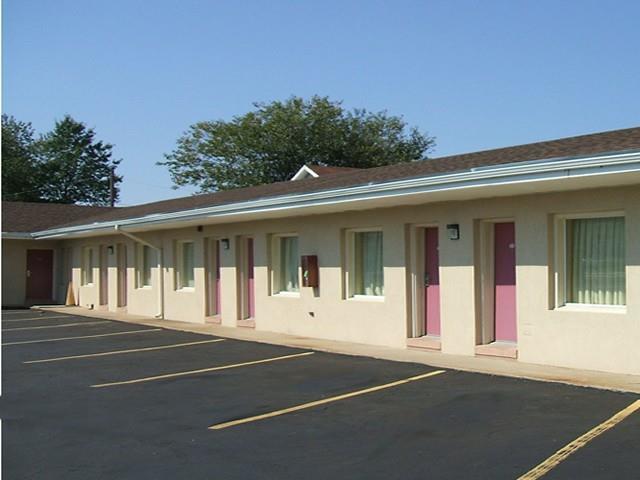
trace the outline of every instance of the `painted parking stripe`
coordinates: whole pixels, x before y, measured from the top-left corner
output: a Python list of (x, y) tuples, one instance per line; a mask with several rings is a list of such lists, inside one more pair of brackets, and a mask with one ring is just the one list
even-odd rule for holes
[(69, 318), (69, 316), (63, 315), (59, 315), (57, 316), (48, 316), (30, 317), (26, 318), (10, 319), (2, 319), (2, 323), (11, 322), (22, 322), (26, 321), (47, 320), (52, 319)]
[(636, 400), (631, 404), (608, 419), (568, 444), (528, 472), (518, 478), (518, 480), (533, 480), (541, 478), (567, 458), (581, 448), (603, 433), (612, 428), (629, 416), (640, 409), (640, 400)]
[(213, 425), (207, 428), (214, 430), (219, 430), (243, 424), (262, 420), (295, 412), (338, 401), (395, 387), (412, 382), (439, 375), (446, 372), (443, 369), (430, 372), (389, 383), (327, 398), (298, 405), (275, 411), (263, 414)]
[(228, 365), (207, 368), (189, 371), (178, 372), (154, 376), (122, 381), (100, 384), (91, 385), (92, 388), (99, 388), (117, 386), (141, 383), (172, 378), (229, 369), (266, 363), (290, 359), (306, 356), (314, 354), (314, 352), (304, 352), (302, 353), (289, 355), (264, 359)]
[(106, 321), (95, 321), (93, 322), (79, 322), (63, 324), (55, 325), (50, 325), (30, 327), (24, 327), (10, 328), (2, 329), (2, 332), (20, 331), (29, 330), (47, 329), (68, 327), (89, 325), (93, 325), (110, 323), (112, 322)]
[(2, 346), (20, 345), (27, 344), (41, 343), (61, 341), (71, 340), (88, 339), (102, 337), (140, 333), (145, 333), (158, 332), (163, 330), (159, 328), (157, 329), (149, 329), (128, 331), (120, 332), (116, 332), (104, 334), (100, 334), (58, 338), (37, 340), (21, 341), (2, 343)]
[(184, 343), (140, 348), (134, 349), (120, 350), (88, 354), (69, 356), (51, 358), (45, 359), (26, 361), (22, 363), (28, 364), (54, 362), (59, 361), (107, 356), (140, 352), (161, 350), (206, 344), (215, 343), (225, 341), (225, 339), (215, 339), (211, 340), (208, 340)]

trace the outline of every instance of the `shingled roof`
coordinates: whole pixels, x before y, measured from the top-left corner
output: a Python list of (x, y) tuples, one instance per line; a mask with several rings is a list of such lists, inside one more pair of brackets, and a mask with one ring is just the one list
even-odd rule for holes
[(79, 205), (67, 204), (21, 202), (2, 201), (2, 233), (31, 233), (53, 227), (62, 224), (83, 219), (114, 210), (114, 208), (108, 207), (83, 206)]
[(91, 217), (84, 216), (80, 219), (61, 224), (57, 226), (70, 226), (143, 217), (147, 215), (169, 213), (288, 195), (304, 194), (413, 178), (435, 176), (441, 174), (467, 171), (473, 168), (530, 161), (589, 156), (608, 153), (640, 150), (640, 127), (631, 128), (496, 149), (381, 167), (342, 172), (316, 178), (309, 178), (293, 182), (288, 181), (185, 197), (103, 211)]

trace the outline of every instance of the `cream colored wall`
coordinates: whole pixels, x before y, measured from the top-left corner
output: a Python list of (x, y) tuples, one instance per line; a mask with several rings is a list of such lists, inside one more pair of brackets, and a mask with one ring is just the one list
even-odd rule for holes
[[(238, 306), (237, 237), (244, 235), (253, 236), (255, 245), (256, 329), (314, 337), (397, 347), (403, 347), (411, 329), (411, 278), (407, 264), (412, 224), (437, 224), (440, 234), (442, 352), (473, 356), (478, 342), (477, 288), (478, 258), (475, 226), (479, 220), (514, 219), (516, 226), (518, 345), (519, 359), (528, 362), (627, 373), (640, 373), (640, 206), (640, 187), (626, 187), (467, 201), (233, 224), (204, 226), (201, 232), (194, 228), (156, 232), (145, 239), (164, 248), (165, 318), (200, 323), (205, 321), (205, 276), (203, 247), (204, 237), (230, 238), (230, 249), (221, 251), (221, 316), (223, 325), (235, 326), (239, 316)], [(627, 255), (627, 305), (624, 313), (596, 311), (570, 311), (552, 308), (549, 263), (552, 235), (548, 232), (552, 214), (591, 212), (621, 210), (626, 213)], [(384, 261), (385, 297), (383, 302), (344, 298), (342, 236), (346, 228), (381, 227), (384, 235)], [(317, 291), (301, 287), (299, 297), (272, 296), (269, 291), (268, 236), (276, 233), (298, 233), (300, 255), (318, 254), (320, 269), (320, 286)], [(149, 289), (135, 289), (134, 243), (120, 235), (90, 240), (94, 244), (125, 242), (129, 249), (128, 313), (154, 316), (158, 309), (158, 271), (154, 270), (154, 286)], [(191, 291), (175, 291), (174, 244), (179, 238), (196, 241), (195, 288)], [(97, 304), (97, 287), (80, 287), (82, 301)], [(457, 241), (447, 240), (445, 225), (459, 223), (461, 236)], [(72, 245), (79, 247), (89, 241), (75, 240)]]
[[(54, 273), (60, 261), (59, 243), (51, 241), (43, 241), (12, 239), (2, 239), (2, 306), (25, 306), (26, 284), (26, 257), (28, 249), (54, 249)], [(53, 285), (53, 293), (54, 297), (60, 300), (64, 291), (64, 286), (61, 282), (60, 278), (54, 274)]]

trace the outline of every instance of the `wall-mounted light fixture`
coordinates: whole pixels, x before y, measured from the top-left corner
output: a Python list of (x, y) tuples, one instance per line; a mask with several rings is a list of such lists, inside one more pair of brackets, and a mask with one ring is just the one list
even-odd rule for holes
[(451, 240), (458, 240), (460, 239), (460, 235), (459, 224), (447, 224), (446, 226), (448, 238)]
[(220, 240), (222, 248), (225, 250), (229, 250), (230, 246), (230, 242), (228, 238), (225, 238)]
[(107, 247), (108, 253), (109, 254), (111, 255), (114, 254), (114, 247), (113, 245), (110, 245)]
[(202, 232), (203, 231), (203, 227), (204, 226), (201, 225), (197, 226), (197, 230), (198, 232)]

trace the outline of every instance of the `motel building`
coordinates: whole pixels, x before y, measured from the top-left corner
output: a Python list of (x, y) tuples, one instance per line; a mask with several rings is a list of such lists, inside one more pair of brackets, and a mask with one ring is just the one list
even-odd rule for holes
[(5, 307), (64, 302), (69, 287), (79, 307), (197, 323), (211, 323), (301, 336), (460, 355), (512, 357), (513, 361), (628, 374), (640, 374), (640, 128), (627, 129), (370, 169), (345, 169), (305, 165), (290, 181), (125, 207), (108, 208), (3, 202), (2, 302)]

